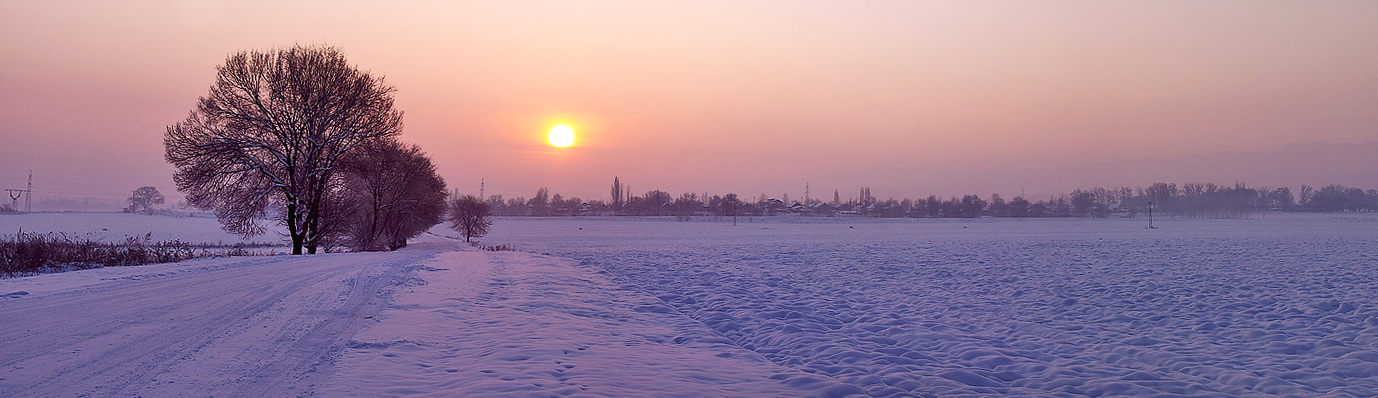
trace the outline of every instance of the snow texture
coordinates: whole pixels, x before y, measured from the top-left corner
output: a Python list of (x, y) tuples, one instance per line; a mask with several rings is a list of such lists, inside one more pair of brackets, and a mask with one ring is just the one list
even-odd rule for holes
[(1160, 229), (1146, 230), (1144, 220), (901, 220), (773, 218), (765, 222), (682, 222), (654, 219), (499, 219), (484, 244), (514, 244), (521, 252), (484, 252), (451, 240), (426, 235), (401, 252), (209, 259), (138, 267), (118, 267), (0, 280), (0, 396), (466, 396), (879, 397), (892, 396), (1375, 396), (1378, 388), (1378, 221), (1374, 217), (1272, 216), (1248, 220), (1159, 220)]
[(322, 384), (321, 396), (383, 396), (588, 397), (774, 397), (819, 396), (819, 392), (859, 392), (828, 377), (817, 377), (772, 364), (756, 353), (738, 348), (720, 335), (631, 286), (619, 286), (600, 273), (575, 267), (568, 260), (522, 253), (465, 251), (443, 253), (422, 269), (407, 292), (372, 325), (353, 337), (334, 377)]
[(991, 220), (874, 222), (840, 219), (806, 223), (710, 223), (505, 220), (490, 241), (516, 242), (518, 246), (578, 259), (583, 267), (606, 271), (618, 281), (658, 296), (670, 310), (703, 323), (736, 346), (762, 355), (775, 364), (854, 385), (870, 396), (975, 396), (996, 394), (1030, 396), (1378, 396), (1378, 304), (1378, 223), (1371, 217), (1276, 216), (1250, 220), (1169, 220), (1148, 231), (1141, 220)]

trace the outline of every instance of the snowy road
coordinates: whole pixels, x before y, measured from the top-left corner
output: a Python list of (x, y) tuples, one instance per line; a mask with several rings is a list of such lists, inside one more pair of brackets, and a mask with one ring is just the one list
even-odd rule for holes
[(0, 332), (0, 397), (108, 396), (275, 396), (310, 395), (323, 367), (339, 355), (347, 340), (383, 308), (392, 291), (413, 271), (412, 265), (435, 255), (438, 251), (421, 249), (402, 252), (295, 257), (215, 259), (184, 266), (172, 264), (144, 267), (103, 269), (1, 281)]
[(774, 365), (756, 353), (736, 346), (708, 327), (673, 310), (661, 300), (604, 274), (576, 266), (570, 259), (516, 252), (482, 252), (445, 239), (426, 237), (399, 252), (286, 257), (223, 258), (139, 267), (113, 267), (0, 281), (0, 397), (117, 396), (161, 397), (354, 396), (545, 396), (782, 397), (841, 396), (861, 391), (832, 379)]

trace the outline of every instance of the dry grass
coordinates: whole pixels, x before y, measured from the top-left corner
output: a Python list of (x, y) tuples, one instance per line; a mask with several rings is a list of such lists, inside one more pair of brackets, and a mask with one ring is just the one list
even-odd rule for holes
[(85, 269), (112, 266), (130, 266), (181, 261), (196, 258), (222, 256), (262, 255), (266, 253), (250, 249), (264, 247), (264, 245), (229, 245), (193, 244), (176, 240), (152, 242), (151, 233), (142, 237), (130, 237), (120, 243), (110, 243), (78, 238), (58, 233), (20, 233), (0, 237), (0, 278), (35, 274), (53, 270), (70, 269)]

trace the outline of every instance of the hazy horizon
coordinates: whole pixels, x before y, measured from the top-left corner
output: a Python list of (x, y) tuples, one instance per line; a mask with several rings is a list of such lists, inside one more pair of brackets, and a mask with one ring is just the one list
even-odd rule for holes
[[(612, 177), (618, 177), (637, 194), (650, 191), (802, 197), (807, 183), (814, 197), (851, 196), (863, 186), (882, 199), (970, 194), (1036, 197), (1099, 186), (1144, 186), (1153, 182), (1240, 182), (1255, 186), (1344, 185), (1378, 189), (1378, 35), (1378, 2), (1304, 2), (876, 2), (860, 5), (819, 2), (683, 3), (600, 2), (418, 3), (125, 2), (93, 3), (55, 1), (0, 3), (0, 176), (0, 188), (22, 188), (30, 169), (34, 171), (36, 197), (123, 199), (138, 186), (151, 185), (176, 198), (171, 167), (163, 159), (163, 129), (183, 119), (212, 82), (215, 68), (232, 52), (310, 44), (337, 45), (358, 68), (386, 76), (407, 119), (401, 140), (419, 145), (433, 158), (449, 186), (471, 194), (486, 180), (486, 193), (530, 197), (541, 186), (568, 197), (606, 200)], [(558, 149), (543, 143), (545, 130), (557, 122), (569, 123), (579, 134), (575, 147)]]

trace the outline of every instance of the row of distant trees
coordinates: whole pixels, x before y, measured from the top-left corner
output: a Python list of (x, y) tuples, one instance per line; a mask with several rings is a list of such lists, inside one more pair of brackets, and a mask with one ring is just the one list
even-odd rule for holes
[(1378, 211), (1378, 190), (1329, 185), (1318, 189), (1303, 185), (1298, 196), (1288, 188), (1251, 188), (1241, 184), (1227, 186), (1205, 183), (1156, 183), (1146, 187), (1092, 188), (1042, 199), (1014, 198), (1008, 200), (997, 194), (984, 197), (972, 194), (944, 199), (934, 196), (918, 199), (877, 199), (868, 188), (861, 188), (856, 197), (844, 202), (836, 190), (831, 201), (808, 198), (796, 201), (759, 196), (753, 201), (743, 201), (737, 194), (714, 195), (687, 193), (676, 196), (664, 191), (652, 190), (639, 196), (631, 194), (621, 180), (614, 178), (612, 200), (586, 200), (576, 197), (565, 197), (541, 187), (532, 198), (505, 198), (501, 195), (489, 196), (486, 201), (498, 216), (524, 216), (625, 215), (640, 216), (765, 216), (785, 214), (824, 216), (853, 215), (892, 218), (911, 217), (940, 218), (1010, 217), (1017, 218), (1134, 216), (1152, 210), (1165, 215), (1192, 218), (1242, 218), (1254, 213), (1268, 211), (1349, 212)]
[[(360, 251), (395, 250), (441, 221), (447, 206), (473, 212), (463, 198), (448, 198), (446, 187), (430, 159), (417, 147), (396, 140), (402, 128), (402, 112), (394, 108), (393, 89), (381, 77), (357, 70), (336, 48), (297, 46), (286, 50), (241, 52), (230, 56), (217, 70), (216, 81), (185, 120), (166, 129), (165, 158), (177, 168), (173, 178), (189, 205), (213, 211), (226, 230), (247, 237), (265, 232), (264, 220), (273, 220), (284, 227), (291, 240), (293, 255), (340, 247)], [(146, 210), (163, 199), (140, 189), (131, 198), (129, 211)], [(456, 226), (466, 237), (483, 235), (487, 226), (480, 221), (456, 221)], [(451, 218), (463, 218), (461, 214), (451, 210)]]

